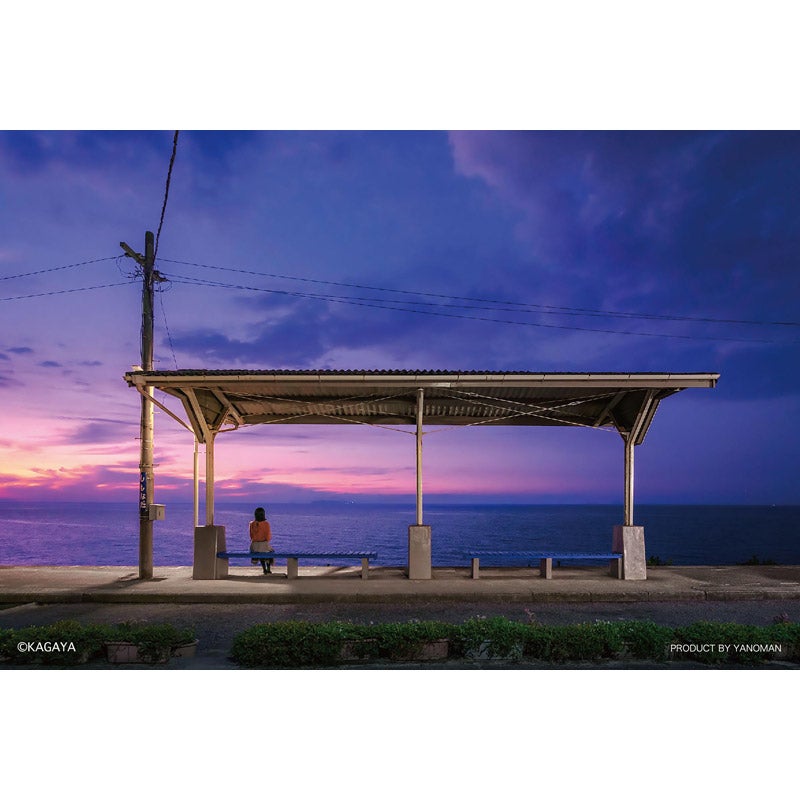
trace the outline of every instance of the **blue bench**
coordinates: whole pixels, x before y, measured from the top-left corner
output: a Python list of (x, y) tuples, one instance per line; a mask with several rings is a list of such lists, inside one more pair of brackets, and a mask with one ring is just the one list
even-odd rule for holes
[(376, 552), (313, 552), (307, 551), (299, 552), (282, 552), (278, 551), (268, 552), (258, 552), (254, 553), (248, 550), (239, 552), (223, 551), (217, 553), (217, 558), (226, 559), (236, 558), (257, 559), (270, 559), (285, 558), (287, 562), (287, 579), (294, 579), (298, 578), (298, 560), (307, 558), (333, 560), (361, 560), (362, 570), (361, 576), (365, 581), (368, 577), (368, 567), (370, 559), (374, 560), (378, 557)]
[(552, 561), (608, 561), (610, 565), (611, 575), (617, 578), (622, 578), (622, 554), (616, 553), (569, 553), (550, 551), (482, 551), (467, 554), (471, 560), (472, 568), (471, 575), (473, 579), (479, 579), (479, 564), (480, 558), (497, 559), (507, 562), (524, 562), (529, 566), (538, 561), (541, 578), (552, 579)]

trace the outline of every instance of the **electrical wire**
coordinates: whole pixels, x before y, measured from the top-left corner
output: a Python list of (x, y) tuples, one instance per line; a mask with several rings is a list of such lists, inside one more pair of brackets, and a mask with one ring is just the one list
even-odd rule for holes
[(499, 310), (510, 311), (525, 309), (534, 309), (541, 313), (587, 316), (689, 322), (715, 323), (772, 326), (785, 326), (800, 327), (800, 321), (773, 321), (713, 318), (671, 315), (647, 314), (561, 306), (469, 297), (400, 289), (285, 275), (171, 259), (161, 259), (162, 262), (215, 270), (225, 271), (283, 280), (297, 281), (341, 287), (434, 298), (444, 300), (453, 300), (492, 305), (513, 307)]
[(161, 308), (169, 344), (176, 370), (180, 369), (179, 368), (173, 344), (170, 329), (168, 325), (165, 308), (163, 300), (163, 292), (159, 287), (158, 294)]
[[(772, 344), (780, 343), (770, 340), (673, 334), (603, 329), (504, 319), (491, 318), (426, 310), (383, 305), (379, 300), (364, 301), (337, 296), (296, 292), (224, 283), (182, 276), (174, 276), (169, 278), (173, 283), (250, 291), (321, 300), (328, 302), (435, 316), (520, 326), (545, 328), (572, 331), (686, 340), (699, 341), (719, 341), (743, 343)], [(792, 345), (797, 342), (787, 342)]]
[(80, 292), (126, 285), (130, 285), (136, 281), (127, 281), (123, 282), (84, 287), (79, 287), (32, 294), (0, 298), (0, 302), (4, 301), (25, 299)]
[(62, 266), (47, 268), (21, 274), (6, 276), (0, 276), (0, 280), (8, 280), (33, 276), (72, 268), (111, 260), (115, 260), (119, 256), (108, 256), (110, 257), (99, 258), (91, 260), (79, 262)]
[(160, 236), (164, 220), (171, 180), (171, 177), (177, 149), (179, 131), (175, 130), (173, 141), (173, 147), (168, 169), (165, 188), (165, 192), (162, 207), (160, 220), (156, 236), (154, 248), (154, 261), (157, 254)]

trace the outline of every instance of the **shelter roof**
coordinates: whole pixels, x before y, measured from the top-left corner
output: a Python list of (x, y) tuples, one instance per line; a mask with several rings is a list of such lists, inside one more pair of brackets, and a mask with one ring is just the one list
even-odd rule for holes
[(195, 433), (199, 441), (219, 431), (260, 424), (330, 424), (415, 425), (420, 389), (423, 419), (428, 425), (516, 425), (535, 426), (568, 425), (615, 428), (623, 435), (634, 433), (637, 445), (642, 441), (661, 400), (686, 388), (714, 388), (720, 375), (716, 373), (560, 373), (422, 370), (412, 371), (390, 370), (179, 370), (171, 371), (133, 371), (125, 374), (126, 383), (144, 393), (151, 387), (181, 400), (186, 417), (186, 423), (156, 399), (156, 404)]

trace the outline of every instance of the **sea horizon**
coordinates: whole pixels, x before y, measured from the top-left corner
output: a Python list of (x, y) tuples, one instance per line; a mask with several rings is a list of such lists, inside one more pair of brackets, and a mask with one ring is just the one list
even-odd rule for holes
[[(578, 552), (598, 552), (610, 550), (614, 525), (622, 524), (622, 504), (504, 503), (476, 501), (455, 503), (429, 502), (424, 505), (423, 522), (432, 527), (432, 561), (434, 566), (467, 566), (470, 550), (514, 550), (557, 549)], [(658, 563), (680, 565), (727, 565), (749, 563), (800, 564), (800, 505), (708, 504), (639, 504), (635, 508), (634, 523), (644, 527), (646, 554)], [(139, 515), (136, 503), (128, 501), (17, 501), (0, 499), (0, 565), (129, 565), (138, 563)], [(262, 503), (251, 500), (219, 500), (215, 505), (214, 523), (226, 527), (226, 545), (233, 550), (249, 548), (248, 528), (255, 507), (262, 504), (272, 525), (274, 546), (306, 550), (372, 550), (378, 552), (377, 565), (395, 566), (407, 564), (408, 526), (415, 523), (414, 500), (390, 502), (320, 499), (309, 501)], [(154, 564), (165, 566), (191, 565), (193, 558), (193, 502), (169, 501), (164, 520), (153, 522)], [(204, 510), (201, 503), (198, 524), (204, 525)]]

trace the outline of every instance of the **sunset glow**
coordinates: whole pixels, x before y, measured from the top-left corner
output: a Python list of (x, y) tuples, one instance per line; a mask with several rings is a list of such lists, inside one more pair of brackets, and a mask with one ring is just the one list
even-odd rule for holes
[[(205, 132), (182, 131), (156, 267), (165, 279), (155, 297), (156, 369), (465, 369), (571, 371), (714, 371), (722, 374), (718, 388), (701, 396), (687, 392), (663, 405), (637, 458), (637, 497), (643, 502), (798, 503), (793, 464), (800, 442), (795, 424), (800, 393), (795, 369), (800, 293), (791, 258), (800, 238), (796, 178), (800, 163), (800, 137), (796, 133), (626, 132)], [(5, 411), (0, 424), (0, 498), (137, 501), (139, 397), (121, 377), (139, 360), (141, 281), (118, 242), (140, 250), (161, 199), (171, 132), (11, 132), (0, 135), (0, 179), (10, 199), (1, 218), (0, 389)], [(427, 433), (424, 440), (425, 493), (435, 498), (525, 503), (622, 501), (621, 438), (604, 430), (472, 428)], [(414, 436), (358, 426), (271, 426), (220, 434), (216, 450), (217, 499), (399, 498), (415, 492)], [(156, 502), (192, 499), (193, 437), (159, 409), (155, 413)]]

